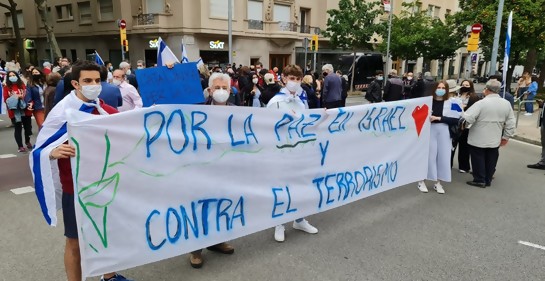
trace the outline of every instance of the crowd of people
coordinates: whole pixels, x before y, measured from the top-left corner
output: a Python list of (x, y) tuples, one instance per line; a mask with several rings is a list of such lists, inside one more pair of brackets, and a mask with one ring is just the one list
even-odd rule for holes
[[(18, 64), (12, 62), (6, 63), (2, 61), (0, 72), (2, 78), (3, 97), (14, 132), (14, 136), (19, 152), (24, 153), (32, 149), (31, 137), (32, 133), (32, 117), (34, 117), (36, 127), (41, 128), (47, 115), (57, 103), (75, 89), (72, 83), (72, 63), (68, 58), (64, 57), (58, 59), (53, 66), (50, 62), (44, 62), (41, 68), (29, 64), (22, 70)], [(101, 68), (101, 84), (99, 98), (105, 101), (110, 106), (120, 111), (124, 111), (142, 107), (142, 100), (137, 90), (138, 86), (135, 75), (131, 73), (131, 65), (127, 62), (122, 62), (118, 69), (114, 69), (111, 63), (107, 62)], [(24, 131), (24, 143), (23, 140), (23, 129)]]
[[(24, 71), (6, 70), (3, 95), (9, 109), (15, 131), (15, 139), (20, 152), (25, 152), (33, 147), (30, 138), (32, 134), (31, 115), (35, 118), (36, 124), (41, 130), (36, 141), (35, 158), (45, 157), (57, 161), (63, 192), (63, 212), (66, 241), (65, 256), (65, 266), (68, 280), (81, 280), (80, 255), (74, 205), (73, 184), (69, 159), (75, 155), (75, 149), (62, 136), (58, 136), (60, 145), (48, 148), (45, 131), (52, 131), (59, 122), (66, 122), (66, 109), (75, 108), (91, 114), (113, 114), (142, 107), (142, 100), (139, 94), (137, 81), (128, 62), (122, 62), (116, 70), (108, 61), (103, 67), (88, 61), (80, 61), (73, 64), (66, 58), (61, 58), (54, 65), (44, 64), (41, 69), (29, 65)], [(500, 146), (505, 145), (514, 133), (515, 123), (511, 101), (500, 96), (502, 89), (501, 77), (492, 77), (487, 83), (483, 93), (476, 93), (472, 81), (464, 80), (459, 84), (454, 80), (435, 82), (429, 73), (415, 77), (411, 72), (401, 79), (394, 70), (389, 75), (389, 79), (384, 84), (384, 73), (378, 70), (374, 80), (369, 85), (365, 98), (372, 103), (401, 100), (429, 96), (434, 97), (430, 111), (430, 141), (427, 177), (418, 182), (417, 187), (421, 192), (428, 192), (425, 180), (434, 181), (434, 190), (441, 194), (446, 192), (441, 182), (450, 182), (454, 156), (457, 147), (459, 171), (463, 173), (473, 173), (473, 179), (466, 184), (484, 188), (492, 185)], [(206, 105), (221, 106), (246, 106), (298, 111), (314, 108), (336, 108), (345, 106), (348, 90), (348, 78), (329, 64), (324, 65), (320, 74), (305, 70), (296, 65), (289, 65), (282, 69), (274, 67), (269, 71), (259, 62), (252, 66), (228, 65), (224, 68), (217, 66), (210, 69), (203, 64), (198, 67), (201, 84)], [(305, 219), (301, 218), (293, 222), (292, 228), (314, 235), (319, 231)], [(202, 249), (189, 254), (190, 265), (195, 268), (201, 268), (204, 262)], [(233, 246), (224, 242), (207, 248), (225, 254), (232, 254), (235, 250)], [(275, 226), (274, 239), (279, 242), (285, 241), (285, 226)], [(102, 280), (111, 281), (129, 280), (117, 273), (103, 275)], [(138, 61), (137, 68), (145, 68), (144, 61)], [(541, 160), (536, 168), (545, 167), (545, 162)]]

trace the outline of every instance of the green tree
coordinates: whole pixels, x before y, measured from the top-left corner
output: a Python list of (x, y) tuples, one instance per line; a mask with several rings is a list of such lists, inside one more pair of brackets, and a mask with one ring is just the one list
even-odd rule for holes
[(0, 2), (0, 7), (7, 9), (10, 13), (12, 21), (13, 28), (17, 49), (17, 53), (14, 57), (15, 60), (20, 61), (20, 60), (24, 61), (24, 51), (25, 51), (19, 25), (17, 14), (17, 3), (15, 3), (15, 0), (8, 0), (8, 4), (3, 3), (5, 2)]
[[(382, 36), (386, 30), (386, 24), (379, 21), (379, 16), (384, 12), (381, 8), (381, 1), (369, 2), (358, 0), (339, 0), (339, 9), (333, 9), (326, 11), (329, 15), (327, 23), (327, 28), (323, 33), (323, 35), (330, 38), (330, 43), (333, 48), (339, 48), (345, 50), (352, 50), (354, 57), (352, 65), (353, 70), (355, 66), (356, 56), (356, 51), (361, 49), (368, 50), (373, 49), (372, 37), (377, 34)], [(353, 89), (354, 75), (355, 71), (352, 71), (352, 75), (350, 88)]]
[(424, 39), (427, 44), (424, 44), (423, 57), (433, 60), (438, 60), (442, 61), (444, 66), (444, 61), (454, 56), (459, 48), (462, 47), (462, 38), (453, 32), (454, 28), (453, 23), (448, 16), (445, 22), (440, 19), (431, 19), (429, 26), (424, 33)]
[[(507, 22), (510, 11), (513, 11), (513, 20), (510, 63), (511, 65), (520, 64), (525, 64), (525, 71), (531, 71), (536, 64), (539, 48), (545, 46), (545, 26), (541, 17), (545, 12), (545, 0), (514, 0), (510, 1), (505, 1), (502, 18), (502, 23), (499, 48), (499, 59), (503, 59), (505, 37), (507, 28)], [(456, 32), (461, 36), (467, 36), (466, 31), (466, 26), (476, 23), (481, 23), (483, 26), (483, 30), (480, 35), (480, 46), (483, 51), (486, 60), (490, 60), (493, 42), (498, 4), (498, 0), (459, 0), (460, 11), (456, 13), (453, 17), (456, 24)], [(508, 77), (512, 77), (513, 68), (509, 68)]]
[[(398, 59), (411, 60), (415, 60), (421, 57), (432, 60), (439, 60), (443, 61), (455, 55), (456, 52), (461, 46), (462, 37), (454, 33), (454, 22), (449, 18), (444, 22), (437, 18), (432, 18), (423, 12), (415, 12), (417, 3), (416, 2), (402, 4), (403, 9), (398, 16), (395, 16), (392, 21), (392, 30), (390, 46), (390, 52), (393, 58)], [(384, 52), (387, 47), (387, 42), (383, 42), (379, 48)]]
[(35, 4), (37, 8), (41, 18), (41, 20), (44, 26), (44, 28), (47, 34), (48, 40), (50, 44), (51, 48), (50, 49), (53, 53), (54, 58), (55, 57), (62, 57), (61, 52), (53, 30), (53, 26), (51, 24), (51, 20), (47, 12), (47, 0), (35, 0)]

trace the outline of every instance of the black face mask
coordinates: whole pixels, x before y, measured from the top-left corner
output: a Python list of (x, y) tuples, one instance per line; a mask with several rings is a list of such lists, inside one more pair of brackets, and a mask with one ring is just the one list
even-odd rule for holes
[(471, 88), (469, 87), (461, 87), (460, 89), (460, 93), (465, 93), (470, 92)]
[(328, 74), (327, 72), (326, 72), (324, 72), (322, 73), (325, 78)]
[(33, 80), (36, 81), (40, 81), (38, 80), (42, 79), (42, 75), (38, 75), (40, 74), (36, 75), (32, 75)]

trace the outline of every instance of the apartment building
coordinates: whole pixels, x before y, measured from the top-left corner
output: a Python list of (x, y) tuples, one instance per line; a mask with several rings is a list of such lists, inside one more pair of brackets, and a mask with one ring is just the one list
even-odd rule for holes
[[(48, 11), (61, 52), (71, 60), (89, 58), (96, 50), (104, 60), (108, 60), (116, 64), (121, 61), (121, 44), (117, 20), (125, 19), (129, 45), (128, 56), (133, 63), (141, 59), (151, 66), (156, 62), (157, 38), (161, 37), (178, 57), (181, 57), (181, 43), (185, 44), (189, 59), (194, 61), (201, 57), (206, 64), (228, 64), (228, 0), (48, 0)], [(308, 38), (326, 28), (327, 18), (327, 10), (338, 7), (338, 0), (233, 0), (232, 45), (234, 62), (238, 64), (250, 64), (260, 60), (266, 67), (281, 66), (296, 62), (296, 50), (301, 53), (303, 38)], [(35, 63), (51, 59), (48, 39), (33, 1), (18, 1), (18, 17), (22, 35), (25, 40), (25, 60)], [(4, 25), (0, 30), (0, 57), (13, 58), (16, 51), (10, 13), (0, 13), (0, 23)]]

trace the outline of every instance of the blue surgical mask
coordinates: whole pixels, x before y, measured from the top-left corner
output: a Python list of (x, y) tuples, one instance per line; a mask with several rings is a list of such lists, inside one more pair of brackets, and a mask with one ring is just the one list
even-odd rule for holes
[(15, 83), (19, 80), (18, 79), (16, 76), (10, 76), (9, 79), (10, 82)]
[(377, 78), (376, 79), (380, 81), (382, 81), (384, 79), (383, 76), (377, 76)]
[(435, 93), (436, 93), (437, 96), (441, 97), (445, 95), (446, 94), (446, 90), (444, 89), (437, 89)]

